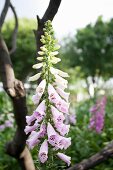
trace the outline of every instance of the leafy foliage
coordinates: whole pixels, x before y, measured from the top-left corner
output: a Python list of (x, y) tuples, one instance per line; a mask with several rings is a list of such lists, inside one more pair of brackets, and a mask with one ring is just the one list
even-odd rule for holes
[[(26, 79), (27, 75), (31, 73), (32, 71), (32, 66), (34, 62), (35, 58), (34, 59), (36, 47), (35, 37), (33, 31), (33, 30), (36, 26), (34, 21), (32, 20), (24, 19), (20, 19), (19, 22), (19, 27), (17, 39), (17, 49), (15, 53), (11, 56), (12, 61), (17, 78), (22, 79)], [(4, 24), (3, 31), (3, 35), (9, 48), (10, 50), (11, 48), (11, 39), (12, 31), (14, 26), (14, 22), (11, 20), (10, 20)]]
[(113, 28), (112, 30), (113, 23), (113, 19), (112, 19), (108, 22), (104, 22), (102, 19), (102, 17), (99, 17), (94, 25), (90, 24), (85, 27), (85, 28), (78, 30), (76, 36), (67, 40), (63, 41), (65, 42), (66, 41), (66, 45), (64, 46), (62, 50), (62, 54), (65, 60), (67, 60), (66, 63), (66, 64), (68, 67), (72, 67), (79, 66), (84, 74), (83, 73), (84, 77), (92, 76), (90, 77), (98, 76), (102, 76), (103, 78), (107, 78), (112, 77), (113, 57)]

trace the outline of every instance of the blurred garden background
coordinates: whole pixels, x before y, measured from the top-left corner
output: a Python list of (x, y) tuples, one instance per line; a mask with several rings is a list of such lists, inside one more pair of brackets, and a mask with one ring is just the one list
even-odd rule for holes
[[(69, 79), (70, 102), (71, 107), (70, 111), (76, 118), (76, 122), (72, 124), (71, 129), (69, 134), (72, 138), (72, 144), (66, 153), (72, 157), (72, 164), (78, 163), (84, 159), (88, 158), (92, 155), (98, 152), (110, 142), (113, 138), (113, 18), (113, 13), (106, 17), (105, 11), (110, 11), (111, 1), (107, 0), (101, 1), (98, 0), (96, 9), (97, 7), (99, 10), (98, 1), (101, 6), (104, 4), (110, 4), (104, 8), (103, 12), (97, 13), (95, 19), (91, 20), (85, 23), (78, 28), (77, 23), (73, 20), (81, 20), (82, 23), (82, 17), (76, 16), (73, 14), (70, 19), (73, 23), (73, 30), (71, 29), (65, 33), (65, 35), (61, 36), (65, 28), (60, 27), (60, 22), (57, 21), (58, 26), (56, 26), (61, 28), (56, 32), (56, 36), (61, 46), (59, 56), (62, 61), (58, 66), (61, 70), (68, 72), (70, 76)], [(11, 55), (11, 57), (16, 76), (18, 79), (22, 80), (25, 84), (26, 91), (27, 95), (27, 103), (29, 116), (33, 112), (34, 106), (31, 98), (34, 92), (36, 84), (28, 84), (28, 77), (33, 75), (33, 71), (32, 66), (35, 62), (36, 50), (36, 44), (33, 31), (32, 30), (36, 28), (36, 23), (35, 16), (30, 18), (26, 15), (24, 18), (23, 16), (19, 18), (19, 28), (17, 38), (17, 48), (15, 53)], [(16, 160), (5, 154), (5, 147), (6, 142), (10, 140), (14, 134), (16, 125), (13, 121), (13, 127), (11, 126), (5, 128), (0, 130), (0, 170), (20, 170)], [(104, 126), (101, 133), (96, 133), (96, 131), (89, 129), (89, 125), (91, 114), (89, 110), (95, 104), (97, 100), (104, 96), (106, 96), (107, 102), (106, 101)], [(2, 116), (5, 122), (8, 118), (8, 114), (13, 112), (13, 108), (10, 99), (4, 91), (0, 81), (0, 126), (3, 122)], [(10, 36), (14, 26), (14, 22), (9, 13), (9, 16), (5, 22), (2, 32), (5, 40), (9, 48), (11, 48), (11, 36)], [(92, 169), (96, 170), (113, 170), (113, 158), (112, 158)], [(36, 159), (37, 154), (32, 152), (34, 159)], [(76, 6), (76, 1), (72, 0), (72, 4)], [(65, 20), (68, 22), (65, 15), (65, 19), (61, 21), (65, 24)], [(44, 0), (43, 0), (42, 7), (40, 2), (40, 8), (44, 8), (43, 7)], [(70, 12), (70, 7), (67, 12)], [(17, 8), (16, 3), (15, 4), (15, 8)], [(84, 15), (82, 11), (79, 12)], [(63, 2), (61, 7), (63, 8)], [(54, 25), (56, 31), (55, 22)], [(88, 6), (88, 1), (86, 1)], [(57, 33), (60, 31), (60, 34)], [(63, 170), (63, 164), (62, 167)]]

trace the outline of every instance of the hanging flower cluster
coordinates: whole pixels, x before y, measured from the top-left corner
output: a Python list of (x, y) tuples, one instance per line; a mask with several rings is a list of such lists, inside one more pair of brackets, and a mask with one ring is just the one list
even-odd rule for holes
[(67, 135), (69, 131), (70, 125), (66, 125), (64, 122), (65, 118), (64, 114), (68, 114), (69, 104), (68, 100), (69, 96), (69, 93), (65, 92), (64, 89), (67, 88), (68, 81), (64, 78), (68, 77), (68, 74), (52, 66), (54, 65), (61, 61), (61, 59), (57, 57), (58, 51), (57, 51), (60, 47), (57, 43), (57, 42), (54, 38), (54, 32), (51, 23), (51, 21), (47, 21), (45, 24), (45, 28), (43, 29), (44, 33), (44, 35), (42, 35), (40, 40), (42, 44), (40, 48), (41, 51), (38, 52), (39, 56), (37, 60), (41, 62), (32, 66), (36, 70), (41, 68), (42, 70), (41, 72), (29, 78), (29, 81), (35, 81), (39, 79), (41, 77), (42, 80), (38, 86), (37, 86), (35, 95), (33, 95), (32, 99), (37, 108), (36, 109), (31, 116), (26, 116), (26, 119), (27, 125), (25, 128), (25, 133), (30, 135), (26, 142), (27, 142), (28, 145), (30, 149), (32, 149), (38, 144), (42, 142), (38, 155), (39, 160), (41, 163), (45, 163), (47, 161), (48, 157), (48, 150), (49, 146), (54, 150), (57, 156), (69, 165), (70, 165), (70, 160), (72, 159), (68, 156), (60, 152), (59, 150), (66, 150), (71, 144), (71, 138), (69, 137), (65, 137), (65, 135)]
[(13, 114), (11, 113), (6, 114), (8, 115), (2, 114), (1, 113), (0, 120), (0, 131), (4, 131), (6, 128), (10, 128), (14, 127), (14, 121)]
[(104, 96), (101, 100), (97, 101), (96, 105), (93, 106), (93, 108), (92, 106), (90, 110), (91, 114), (90, 123), (89, 127), (90, 129), (94, 129), (97, 133), (101, 133), (102, 130), (104, 125), (105, 110), (106, 102), (106, 97)]

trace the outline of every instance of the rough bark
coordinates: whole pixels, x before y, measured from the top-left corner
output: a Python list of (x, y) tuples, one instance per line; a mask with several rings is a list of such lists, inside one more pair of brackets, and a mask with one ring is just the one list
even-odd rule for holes
[(98, 165), (102, 163), (108, 159), (112, 157), (113, 159), (113, 141), (111, 141), (108, 145), (99, 152), (89, 158), (84, 160), (77, 164), (72, 167), (71, 167), (66, 170), (87, 170), (91, 168), (93, 168)]

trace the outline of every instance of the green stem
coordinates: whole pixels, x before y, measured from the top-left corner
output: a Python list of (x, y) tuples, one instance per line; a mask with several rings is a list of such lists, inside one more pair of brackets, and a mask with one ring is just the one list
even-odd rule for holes
[(48, 56), (46, 56), (46, 72), (45, 73), (46, 77), (45, 75), (46, 81), (46, 87), (45, 91), (46, 97), (46, 124), (49, 120), (50, 122), (50, 116), (51, 118), (50, 113), (50, 105), (48, 91), (48, 87), (50, 80), (50, 69)]

